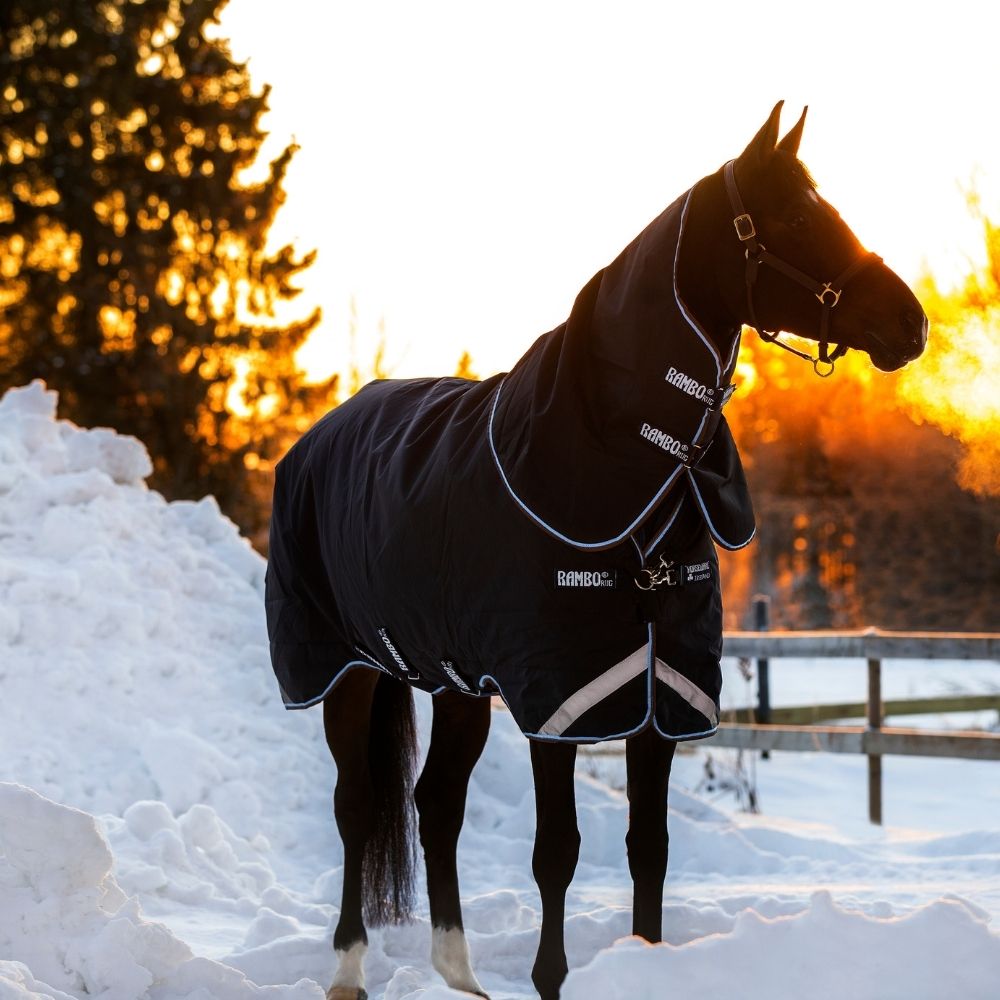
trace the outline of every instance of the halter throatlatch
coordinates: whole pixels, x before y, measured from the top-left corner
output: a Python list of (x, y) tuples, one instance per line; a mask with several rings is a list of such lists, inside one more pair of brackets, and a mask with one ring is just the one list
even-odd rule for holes
[[(739, 240), (744, 244), (747, 263), (745, 277), (747, 302), (751, 323), (756, 329), (761, 338), (811, 362), (817, 375), (826, 377), (833, 373), (836, 360), (847, 353), (848, 347), (842, 344), (831, 347), (829, 339), (830, 315), (839, 302), (846, 283), (869, 264), (882, 259), (867, 251), (832, 281), (820, 282), (768, 251), (757, 238), (757, 232), (752, 219), (744, 207), (735, 179), (734, 161), (728, 161), (724, 168), (724, 177), (732, 211), (734, 215), (733, 222)], [(813, 357), (781, 341), (778, 332), (766, 331), (757, 320), (753, 300), (753, 292), (760, 264), (766, 264), (812, 292), (820, 303), (821, 310), (817, 357)]]

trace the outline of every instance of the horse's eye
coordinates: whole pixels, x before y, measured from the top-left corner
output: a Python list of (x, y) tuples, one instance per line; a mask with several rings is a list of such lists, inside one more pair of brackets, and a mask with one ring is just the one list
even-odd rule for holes
[(809, 227), (809, 219), (803, 214), (796, 214), (789, 220), (789, 224), (792, 228), (801, 230)]

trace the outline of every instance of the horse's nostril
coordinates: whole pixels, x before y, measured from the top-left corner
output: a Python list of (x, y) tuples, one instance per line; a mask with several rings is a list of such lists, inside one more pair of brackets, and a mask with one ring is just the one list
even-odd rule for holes
[(902, 310), (900, 317), (900, 321), (904, 331), (914, 339), (924, 339), (926, 335), (927, 319), (923, 311), (919, 309), (911, 308)]

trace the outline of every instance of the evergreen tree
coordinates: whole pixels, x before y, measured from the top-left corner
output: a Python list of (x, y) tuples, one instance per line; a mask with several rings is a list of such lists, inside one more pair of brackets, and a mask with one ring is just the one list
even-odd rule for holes
[(245, 530), (260, 528), (268, 467), (334, 393), (333, 381), (309, 388), (294, 363), (294, 353), (319, 320), (318, 312), (292, 323), (278, 321), (275, 308), (298, 293), (294, 281), (314, 258), (289, 246), (268, 252), (266, 236), (284, 197), (283, 179), (296, 147), (289, 145), (255, 184), (240, 180), (265, 140), (259, 122), (267, 107), (268, 87), (254, 93), (247, 69), (211, 31), (226, 0), (3, 0), (0, 20), (0, 390), (40, 377), (60, 393), (61, 414), (85, 425), (109, 425), (144, 440), (155, 460), (154, 485), (171, 498), (212, 493)]

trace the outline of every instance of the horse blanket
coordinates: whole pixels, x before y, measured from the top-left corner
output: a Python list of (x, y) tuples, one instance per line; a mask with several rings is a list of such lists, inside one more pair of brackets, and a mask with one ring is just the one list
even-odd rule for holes
[(582, 743), (629, 736), (651, 724), (665, 738), (678, 740), (710, 735), (718, 725), (722, 615), (715, 543), (738, 549), (754, 535), (753, 514), (739, 457), (721, 411), (728, 397), (740, 330), (727, 331), (721, 349), (690, 314), (679, 295), (676, 276), (690, 192), (669, 208), (581, 291), (565, 324), (539, 338), (510, 373), (479, 382), (453, 378), (375, 381), (325, 416), (299, 440), (277, 467), (266, 586), (266, 609), (272, 661), (287, 708), (303, 708), (321, 701), (349, 669), (377, 669), (433, 693), (451, 689), (473, 696), (500, 694), (528, 737)]

